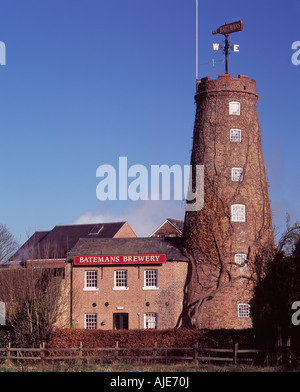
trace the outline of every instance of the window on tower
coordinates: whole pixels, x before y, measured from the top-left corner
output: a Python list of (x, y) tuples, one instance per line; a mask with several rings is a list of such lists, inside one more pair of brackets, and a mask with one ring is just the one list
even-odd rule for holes
[(235, 254), (235, 264), (237, 264), (241, 266), (244, 266), (247, 258), (247, 255), (245, 254), (243, 254), (239, 253), (241, 254)]
[(236, 168), (236, 167), (231, 169), (231, 180), (234, 181), (243, 181), (243, 168)]
[(230, 142), (241, 142), (241, 129), (231, 129), (230, 132)]
[(245, 303), (242, 303), (238, 304), (238, 317), (250, 317), (250, 305)]
[(240, 115), (240, 102), (229, 102), (229, 114), (232, 115)]
[(231, 206), (231, 221), (234, 222), (245, 222), (245, 205), (237, 204)]

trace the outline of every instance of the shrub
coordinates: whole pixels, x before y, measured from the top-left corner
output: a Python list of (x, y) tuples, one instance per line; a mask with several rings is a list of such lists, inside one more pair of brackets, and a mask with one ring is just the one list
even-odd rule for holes
[(93, 330), (71, 329), (57, 329), (49, 335), (47, 342), (47, 347), (52, 348), (67, 348), (78, 347), (81, 341), (84, 348), (103, 347), (114, 347), (117, 341), (120, 348), (125, 347), (130, 347), (134, 348), (141, 347), (154, 347), (156, 341), (159, 347), (192, 347), (198, 342), (199, 347), (220, 348), (232, 348), (235, 343), (239, 343), (241, 347), (252, 348), (255, 344), (255, 338), (252, 329), (244, 330), (200, 330), (192, 329), (146, 330)]

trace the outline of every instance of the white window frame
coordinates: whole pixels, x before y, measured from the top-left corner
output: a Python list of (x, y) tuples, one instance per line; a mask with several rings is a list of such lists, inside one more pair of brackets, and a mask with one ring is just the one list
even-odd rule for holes
[[(147, 269), (145, 270), (144, 271), (144, 285), (143, 290), (157, 290), (159, 289), (158, 284), (158, 270), (156, 269)], [(155, 285), (149, 283), (153, 283), (154, 280), (155, 281)], [(156, 275), (154, 276), (148, 276), (150, 275)]]
[(245, 263), (247, 259), (247, 255), (243, 253), (237, 253), (239, 254), (235, 254), (235, 259), (234, 261), (236, 265), (245, 266), (246, 263)]
[[(234, 101), (230, 102), (229, 103), (229, 114), (232, 115), (240, 115), (240, 102)], [(237, 107), (237, 108), (234, 107), (238, 106)]]
[(97, 313), (86, 313), (88, 314), (84, 314), (84, 328), (87, 329), (97, 329), (97, 325), (98, 321)]
[(241, 204), (233, 204), (235, 205), (231, 205), (231, 221), (234, 222), (245, 222), (246, 220), (246, 209), (245, 205)]
[[(96, 270), (87, 270), (89, 271), (85, 271), (84, 282), (84, 291), (97, 291), (99, 290), (98, 285), (98, 271)], [(96, 285), (91, 285), (91, 281), (94, 280), (96, 283)], [(94, 274), (94, 278), (88, 276), (92, 274)]]
[[(128, 272), (129, 271), (121, 269), (123, 270), (115, 270), (114, 273), (114, 285), (113, 290), (128, 290)], [(124, 277), (118, 276), (121, 275), (125, 275), (125, 281), (126, 284), (124, 285), (120, 285), (120, 280), (123, 279), (124, 279)]]
[(231, 170), (231, 180), (235, 182), (242, 182), (243, 180), (243, 168), (239, 167), (233, 167)]
[(230, 142), (235, 142), (233, 143), (237, 142), (237, 143), (242, 141), (242, 134), (241, 129), (232, 128), (234, 129), (230, 129)]
[(238, 306), (238, 317), (241, 318), (246, 318), (250, 317), (250, 305), (246, 303), (239, 303)]
[(157, 329), (157, 313), (153, 312), (146, 312), (148, 313), (144, 313), (144, 329)]

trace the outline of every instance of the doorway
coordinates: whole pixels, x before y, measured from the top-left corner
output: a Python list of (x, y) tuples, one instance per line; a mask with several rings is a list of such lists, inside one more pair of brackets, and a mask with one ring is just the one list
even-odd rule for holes
[(113, 316), (113, 329), (116, 330), (124, 329), (128, 329), (128, 313), (114, 313)]

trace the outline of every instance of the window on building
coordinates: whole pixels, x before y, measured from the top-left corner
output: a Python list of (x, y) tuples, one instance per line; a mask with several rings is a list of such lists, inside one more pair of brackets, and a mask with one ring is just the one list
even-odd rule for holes
[(127, 278), (127, 270), (118, 270), (114, 271), (114, 289), (117, 290), (126, 290), (128, 289)]
[(243, 181), (243, 168), (239, 168), (235, 167), (231, 169), (231, 180), (234, 181)]
[(240, 115), (240, 102), (230, 102), (229, 105), (229, 114), (232, 115)]
[(97, 329), (97, 314), (85, 314), (85, 324), (84, 322), (85, 329)]
[(241, 129), (230, 129), (230, 142), (241, 142)]
[(96, 271), (85, 271), (85, 287), (83, 287), (87, 290), (93, 290), (98, 289), (98, 272)]
[(93, 236), (93, 235), (95, 236), (99, 234), (100, 232), (104, 227), (104, 225), (98, 225), (100, 224), (96, 225), (92, 228), (92, 229), (89, 234), (89, 236)]
[(243, 266), (244, 266), (245, 262), (246, 262), (247, 256), (246, 254), (235, 254), (235, 264), (237, 264)]
[(232, 222), (245, 222), (245, 205), (236, 204), (231, 206), (231, 218)]
[(238, 317), (250, 317), (250, 306), (249, 304), (241, 303), (242, 304), (238, 304)]
[(155, 269), (144, 270), (144, 289), (157, 289), (158, 287), (158, 271), (159, 270)]
[(157, 313), (145, 313), (144, 316), (144, 328), (147, 329), (156, 329), (157, 327)]

